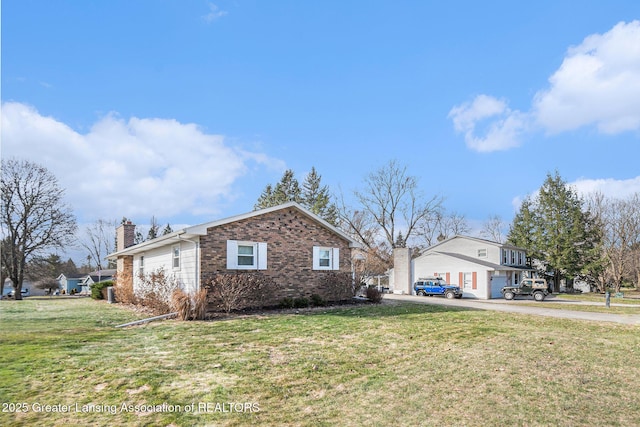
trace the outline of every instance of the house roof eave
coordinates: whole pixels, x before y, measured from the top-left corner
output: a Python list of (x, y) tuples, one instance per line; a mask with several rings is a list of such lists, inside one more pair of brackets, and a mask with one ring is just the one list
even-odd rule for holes
[(147, 241), (141, 243), (107, 255), (107, 259), (114, 260), (121, 256), (134, 255), (152, 249), (164, 246), (174, 241), (178, 241), (185, 238), (192, 238), (206, 235), (208, 229), (258, 216), (288, 208), (294, 208), (310, 219), (318, 223), (327, 229), (348, 241), (350, 248), (361, 248), (360, 244), (347, 234), (320, 217), (295, 202), (289, 202), (283, 204), (242, 214), (229, 217), (193, 226), (187, 227), (178, 231)]
[(349, 242), (349, 248), (356, 248), (362, 246), (350, 236), (344, 232), (317, 215), (308, 210), (296, 202), (288, 202), (286, 203), (233, 216), (217, 220), (186, 228), (186, 232), (195, 235), (206, 235), (209, 228), (214, 228), (223, 225), (266, 214), (289, 208), (294, 208), (299, 211), (310, 219), (320, 224), (334, 233), (339, 235)]

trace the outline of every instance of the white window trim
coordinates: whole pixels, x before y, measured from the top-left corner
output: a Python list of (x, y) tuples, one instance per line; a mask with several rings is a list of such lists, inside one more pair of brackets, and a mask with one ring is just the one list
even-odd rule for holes
[[(173, 245), (171, 249), (171, 259), (172, 269), (175, 271), (180, 270), (181, 266), (181, 249), (179, 244), (177, 245)], [(175, 253), (176, 248), (178, 251), (178, 255), (176, 258)], [(177, 257), (178, 264), (176, 267), (175, 262), (175, 261)]]
[(139, 275), (143, 276), (144, 274), (144, 267), (145, 269), (144, 262), (144, 255), (140, 255), (139, 259), (138, 260), (138, 269)]
[[(323, 246), (313, 246), (313, 270), (339, 270), (340, 267), (339, 248), (334, 248)], [(320, 266), (320, 252), (323, 250), (328, 250), (330, 254), (330, 259), (329, 266)]]
[(478, 258), (487, 258), (488, 254), (488, 252), (487, 248), (480, 248), (477, 250), (477, 254)]
[[(261, 242), (240, 241), (234, 240), (227, 240), (227, 269), (246, 270), (267, 270), (267, 243)], [(254, 263), (251, 265), (238, 265), (238, 246), (253, 246), (254, 250)]]

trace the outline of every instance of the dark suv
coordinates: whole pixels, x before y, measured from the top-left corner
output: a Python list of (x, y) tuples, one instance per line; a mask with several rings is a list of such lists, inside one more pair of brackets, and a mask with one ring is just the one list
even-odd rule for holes
[(518, 285), (514, 286), (503, 287), (501, 291), (505, 299), (509, 300), (513, 300), (516, 296), (523, 295), (527, 296), (532, 295), (536, 301), (543, 301), (549, 293), (547, 283), (545, 279), (533, 278), (522, 279)]
[(416, 295), (427, 296), (442, 295), (449, 299), (454, 298), (462, 298), (462, 290), (457, 286), (447, 284), (441, 277), (430, 277), (426, 278), (421, 278), (416, 281), (413, 286)]

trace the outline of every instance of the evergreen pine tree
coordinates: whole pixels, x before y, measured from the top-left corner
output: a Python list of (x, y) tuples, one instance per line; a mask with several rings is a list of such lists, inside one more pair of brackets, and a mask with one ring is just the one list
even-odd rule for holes
[(159, 226), (157, 220), (153, 215), (150, 221), (150, 225), (149, 230), (147, 236), (147, 240), (150, 240), (155, 238), (158, 237), (159, 233)]
[(313, 213), (321, 217), (331, 224), (336, 226), (338, 217), (338, 211), (336, 206), (331, 201), (331, 197), (327, 186), (321, 186), (321, 177), (317, 172), (314, 166), (306, 177), (302, 187), (302, 204)]
[(300, 204), (333, 225), (337, 225), (338, 215), (337, 207), (331, 202), (331, 198), (328, 186), (321, 186), (321, 177), (317, 172), (313, 166), (311, 171), (306, 177), (301, 188), (292, 170), (287, 170), (274, 188), (270, 183), (265, 188), (254, 206), (255, 210), (262, 209), (293, 201)]
[(162, 232), (162, 235), (166, 235), (171, 233), (174, 231), (168, 222), (167, 224), (164, 228)]
[(537, 260), (539, 269), (543, 274), (554, 277), (554, 291), (559, 291), (561, 279), (571, 280), (582, 273), (586, 267), (594, 261), (598, 239), (598, 234), (588, 212), (583, 211), (583, 203), (572, 188), (556, 172), (554, 176), (548, 175), (535, 200), (526, 199), (514, 220), (508, 238), (509, 243), (525, 248), (533, 258)]
[(291, 169), (284, 172), (284, 174), (280, 181), (276, 186), (273, 192), (273, 202), (276, 205), (293, 201), (298, 203), (302, 202), (300, 186)]
[(273, 188), (271, 184), (268, 184), (263, 191), (258, 200), (254, 206), (254, 210), (264, 209), (276, 205), (273, 201)]

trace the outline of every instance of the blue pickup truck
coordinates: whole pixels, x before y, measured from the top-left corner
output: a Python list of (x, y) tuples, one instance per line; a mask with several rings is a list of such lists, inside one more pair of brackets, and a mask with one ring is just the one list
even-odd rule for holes
[(418, 295), (425, 296), (442, 295), (449, 299), (456, 298), (462, 298), (462, 290), (457, 286), (447, 284), (441, 277), (429, 277), (427, 278), (420, 278), (414, 283), (413, 288), (417, 296)]

